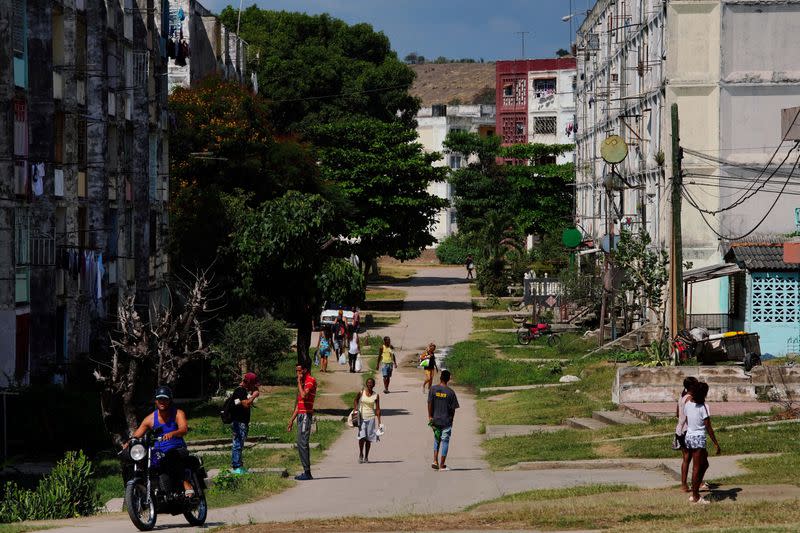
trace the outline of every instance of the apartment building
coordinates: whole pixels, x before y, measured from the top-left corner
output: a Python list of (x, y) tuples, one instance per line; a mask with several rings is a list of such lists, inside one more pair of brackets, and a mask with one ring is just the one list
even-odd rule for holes
[[(0, 114), (0, 355), (0, 385), (64, 382), (88, 357), (108, 350), (108, 336), (121, 294), (134, 293), (142, 314), (165, 299), (164, 276), (170, 271), (166, 249), (169, 191), (168, 168), (168, 73), (178, 59), (173, 29), (178, 19), (209, 21), (210, 14), (194, 1), (173, 9), (172, 3), (129, 0), (1, 0), (0, 9), (0, 41), (0, 106), (9, 112)], [(217, 38), (220, 61), (228, 73), (244, 78), (243, 43), (226, 31), (224, 48)], [(189, 29), (185, 57), (205, 57), (200, 39)], [(199, 70), (191, 81), (216, 70)], [(197, 50), (188, 47), (189, 36)]]
[[(575, 101), (574, 96), (576, 69), (576, 58), (566, 57), (550, 59), (531, 59), (496, 62), (496, 129), (505, 145), (520, 143), (569, 144), (574, 142)], [(574, 152), (568, 152), (558, 158), (556, 162), (560, 164), (573, 162)]]
[[(670, 104), (678, 103), (685, 183), (682, 223), (684, 261), (698, 267), (721, 263), (729, 242), (755, 228), (756, 235), (792, 232), (798, 187), (790, 182), (782, 195), (778, 191), (786, 178), (775, 179), (739, 206), (715, 215), (702, 215), (691, 203), (713, 212), (731, 205), (756, 181), (776, 170), (792, 144), (781, 142), (780, 110), (800, 103), (800, 67), (790, 51), (798, 46), (796, 29), (800, 23), (800, 4), (792, 2), (717, 0), (678, 1), (648, 0), (637, 2), (598, 0), (588, 13), (576, 36), (577, 76), (576, 164), (577, 224), (595, 242), (611, 230), (646, 228), (656, 246), (668, 247), (670, 236), (670, 192), (672, 165)], [(730, 287), (727, 277), (694, 286), (694, 313), (728, 313)], [(630, 150), (626, 160), (614, 168), (624, 179), (624, 190), (607, 193), (604, 185), (613, 169), (600, 158), (600, 143), (611, 134), (624, 137)], [(775, 175), (788, 176), (792, 160)], [(759, 226), (759, 221), (766, 212), (770, 213)]]
[[(425, 151), (444, 153), (444, 142), (448, 134), (453, 131), (471, 132), (486, 136), (495, 134), (495, 105), (448, 105), (440, 104), (421, 108), (416, 117), (419, 140)], [(441, 210), (437, 216), (437, 221), (431, 234), (439, 241), (457, 231), (456, 211), (452, 203), (453, 197), (450, 182), (432, 183), (427, 191), (451, 202), (451, 206)], [(468, 163), (467, 158), (460, 153), (449, 153), (433, 164), (437, 166), (446, 166), (453, 170), (460, 169)]]

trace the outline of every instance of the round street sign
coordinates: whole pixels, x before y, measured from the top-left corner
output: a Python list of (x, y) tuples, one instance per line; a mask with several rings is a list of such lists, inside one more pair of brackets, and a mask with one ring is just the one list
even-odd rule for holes
[(627, 145), (622, 137), (613, 134), (604, 140), (601, 145), (601, 156), (606, 163), (615, 164), (622, 162), (627, 157), (628, 151)]
[(582, 239), (582, 235), (580, 231), (576, 228), (567, 228), (562, 233), (562, 242), (565, 247), (570, 248), (575, 248), (581, 243)]
[(604, 253), (609, 253), (613, 250), (615, 250), (620, 239), (620, 235), (613, 235), (605, 234), (601, 240), (601, 248)]

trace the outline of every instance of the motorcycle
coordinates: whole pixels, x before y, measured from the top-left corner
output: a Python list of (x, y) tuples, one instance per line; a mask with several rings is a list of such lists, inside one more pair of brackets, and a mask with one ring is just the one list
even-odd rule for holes
[(546, 323), (529, 323), (525, 321), (518, 327), (517, 334), (517, 340), (519, 344), (526, 345), (530, 344), (531, 341), (546, 335), (547, 337), (547, 346), (552, 347), (560, 343), (561, 339), (559, 334), (552, 332), (551, 325)]
[(127, 448), (120, 452), (124, 480), (126, 485), (125, 494), (125, 502), (129, 516), (133, 524), (141, 531), (151, 531), (155, 526), (158, 514), (168, 513), (172, 515), (183, 514), (188, 523), (193, 526), (200, 526), (205, 523), (207, 516), (207, 504), (205, 495), (207, 474), (199, 457), (190, 454), (186, 459), (185, 466), (190, 474), (189, 480), (194, 490), (194, 496), (188, 497), (184, 495), (182, 479), (174, 480), (160, 470), (155, 464), (160, 453), (153, 446), (163, 438), (154, 432), (148, 432), (144, 437), (131, 439)]

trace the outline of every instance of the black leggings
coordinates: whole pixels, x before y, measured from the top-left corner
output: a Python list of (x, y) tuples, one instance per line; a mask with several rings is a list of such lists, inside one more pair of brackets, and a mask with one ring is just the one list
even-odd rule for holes
[(160, 478), (162, 488), (170, 487), (173, 490), (180, 485), (182, 490), (182, 481), (189, 478), (186, 474), (186, 466), (188, 461), (189, 453), (186, 447), (172, 449), (166, 452), (159, 464), (159, 468), (161, 473)]
[(350, 372), (355, 372), (355, 363), (358, 355), (357, 353), (353, 354), (348, 352), (348, 356), (349, 368)]

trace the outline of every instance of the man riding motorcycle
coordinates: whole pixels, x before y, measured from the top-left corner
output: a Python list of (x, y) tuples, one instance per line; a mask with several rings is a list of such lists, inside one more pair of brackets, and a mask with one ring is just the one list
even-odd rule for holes
[[(155, 409), (152, 416), (147, 416), (133, 434), (133, 438), (141, 438), (150, 430), (157, 432), (161, 430), (161, 440), (155, 443), (154, 449), (156, 453), (153, 463), (158, 466), (161, 472), (169, 476), (170, 481), (175, 483), (179, 478), (183, 480), (184, 495), (189, 498), (194, 496), (194, 490), (187, 477), (185, 464), (189, 454), (183, 437), (188, 431), (186, 416), (183, 410), (174, 407), (172, 390), (167, 386), (161, 386), (156, 390), (155, 399)], [(124, 445), (127, 449), (128, 442)]]

